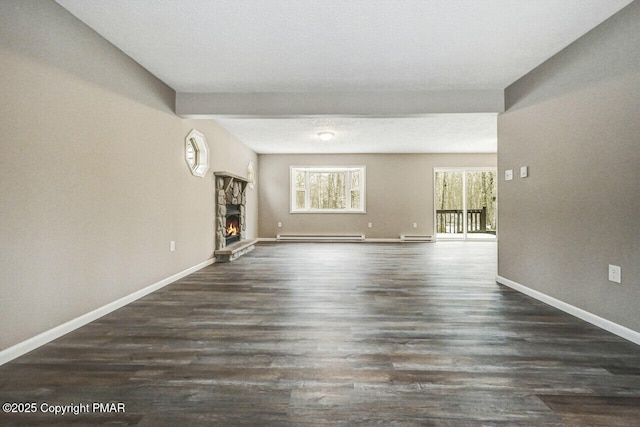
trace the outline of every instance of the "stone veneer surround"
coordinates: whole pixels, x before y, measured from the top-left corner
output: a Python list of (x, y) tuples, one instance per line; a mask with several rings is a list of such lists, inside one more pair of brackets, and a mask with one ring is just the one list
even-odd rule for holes
[[(214, 172), (216, 187), (216, 217), (215, 222), (216, 226), (215, 241), (215, 250), (214, 254), (217, 262), (228, 262), (252, 250), (255, 242), (246, 240), (246, 192), (248, 180), (239, 176), (231, 174), (227, 172)], [(232, 244), (227, 247), (226, 242), (226, 223), (227, 205), (235, 205), (239, 206), (240, 213), (239, 217), (240, 241)]]
[(215, 246), (216, 250), (222, 249), (226, 247), (226, 216), (227, 210), (226, 206), (230, 204), (239, 206), (240, 214), (239, 226), (240, 230), (240, 240), (246, 239), (246, 223), (245, 219), (246, 197), (246, 186), (248, 181), (245, 179), (227, 172), (214, 172), (216, 183), (216, 239)]

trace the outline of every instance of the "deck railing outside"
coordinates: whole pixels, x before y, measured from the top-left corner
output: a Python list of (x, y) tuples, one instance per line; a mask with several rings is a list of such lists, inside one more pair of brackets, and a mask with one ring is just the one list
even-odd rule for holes
[[(443, 210), (436, 210), (436, 217), (437, 233), (463, 233), (464, 222), (463, 219), (464, 210), (448, 209)], [(495, 233), (495, 230), (487, 230), (487, 208), (484, 207), (480, 209), (467, 209), (467, 233)]]

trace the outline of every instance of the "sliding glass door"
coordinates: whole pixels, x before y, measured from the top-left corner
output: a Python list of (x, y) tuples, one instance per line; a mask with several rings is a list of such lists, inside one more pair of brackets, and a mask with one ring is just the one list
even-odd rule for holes
[(438, 239), (481, 239), (490, 240), (496, 238), (497, 221), (496, 182), (496, 169), (461, 168), (457, 169), (443, 169), (435, 169), (435, 231)]

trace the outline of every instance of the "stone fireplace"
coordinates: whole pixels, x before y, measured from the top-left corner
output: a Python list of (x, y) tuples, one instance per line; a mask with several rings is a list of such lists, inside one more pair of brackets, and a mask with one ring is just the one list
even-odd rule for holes
[(227, 262), (237, 258), (253, 249), (255, 244), (255, 240), (246, 240), (246, 194), (248, 179), (225, 172), (213, 172), (216, 186), (216, 217), (215, 221), (216, 233), (214, 254), (217, 262)]

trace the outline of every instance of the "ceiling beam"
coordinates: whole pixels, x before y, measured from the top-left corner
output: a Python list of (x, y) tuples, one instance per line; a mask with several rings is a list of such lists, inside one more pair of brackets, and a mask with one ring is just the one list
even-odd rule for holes
[(188, 93), (180, 92), (176, 94), (176, 114), (185, 118), (206, 118), (215, 117), (244, 118), (255, 118), (317, 116), (329, 115), (333, 116), (400, 117), (409, 117), (430, 114), (453, 113), (504, 113), (504, 90), (459, 90), (452, 91), (373, 92), (299, 93)]

